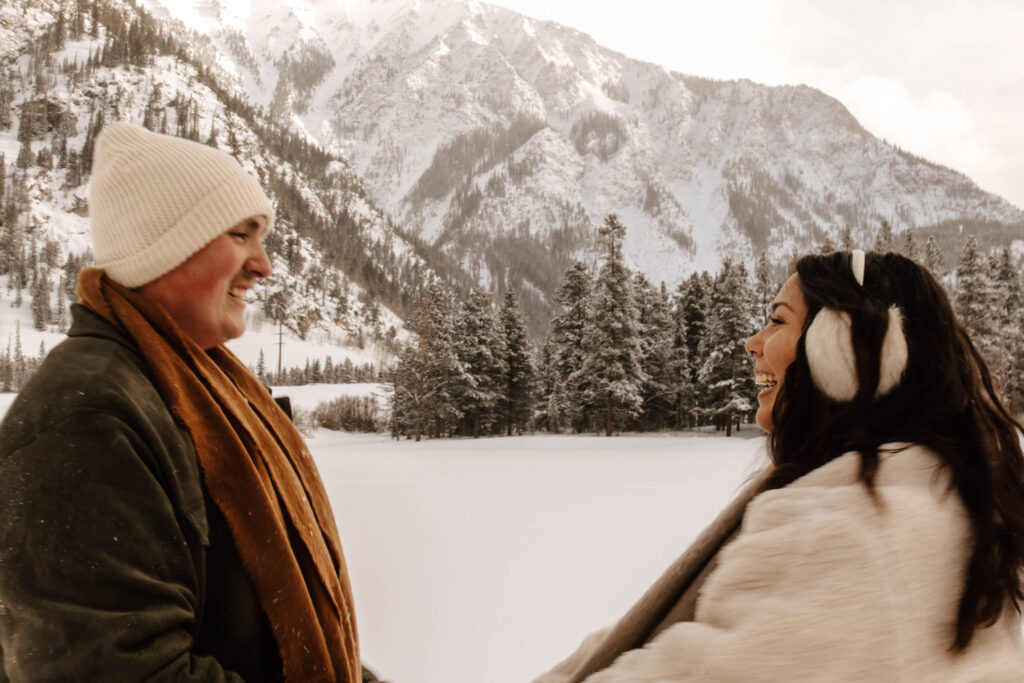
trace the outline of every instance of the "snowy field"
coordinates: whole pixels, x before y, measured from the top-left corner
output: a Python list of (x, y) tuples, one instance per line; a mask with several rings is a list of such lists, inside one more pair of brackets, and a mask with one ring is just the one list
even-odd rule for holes
[(321, 403), (329, 402), (342, 396), (372, 396), (377, 399), (379, 405), (383, 406), (387, 405), (389, 385), (378, 383), (349, 383), (347, 384), (315, 384), (295, 386), (274, 386), (270, 388), (273, 396), (290, 398), (293, 409), (311, 410)]
[[(745, 426), (737, 439), (703, 435), (631, 435), (615, 437), (544, 435), (472, 440), (395, 441), (384, 435), (356, 435), (319, 430), (309, 441), (329, 493), (343, 541), (353, 585), (364, 661), (392, 683), (525, 683), (570, 652), (588, 632), (616, 621), (719, 511), (763, 459), (763, 442), (755, 428)], [(310, 408), (341, 393), (376, 393), (378, 385), (279, 387), (274, 394), (289, 395), (297, 407)], [(0, 412), (6, 411), (14, 395), (0, 393)]]
[(763, 456), (763, 439), (695, 435), (597, 436), (542, 435), (474, 440), (394, 441), (384, 436), (340, 434), (321, 430), (309, 442), (327, 486), (343, 540), (354, 590), (364, 661), (393, 683), (525, 683), (573, 650), (586, 633), (615, 621), (732, 497)]

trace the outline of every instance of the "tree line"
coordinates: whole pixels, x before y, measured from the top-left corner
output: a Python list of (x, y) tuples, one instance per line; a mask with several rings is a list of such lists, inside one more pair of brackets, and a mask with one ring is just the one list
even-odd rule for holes
[[(752, 421), (757, 402), (752, 363), (744, 351), (744, 341), (767, 321), (767, 310), (787, 270), (771, 263), (763, 252), (750, 270), (746, 264), (726, 259), (717, 273), (693, 273), (671, 292), (627, 268), (621, 251), (625, 227), (611, 214), (599, 231), (603, 258), (596, 272), (576, 261), (564, 274), (555, 298), (558, 309), (540, 346), (535, 349), (525, 333), (515, 291), (509, 288), (498, 311), (487, 294), (479, 291), (460, 304), (441, 284), (431, 285), (410, 325), (416, 336), (403, 349), (393, 374), (392, 434), (412, 438), (520, 433), (527, 430), (615, 433), (619, 431), (679, 430), (710, 426), (727, 434)], [(1024, 413), (1024, 286), (1020, 257), (1007, 247), (986, 253), (971, 236), (958, 257), (943, 253), (932, 236), (923, 241), (910, 229), (897, 234), (887, 222), (882, 224), (871, 247), (874, 251), (902, 253), (926, 266), (946, 287), (957, 314), (987, 360), (998, 387), (1014, 412)], [(838, 245), (828, 238), (818, 247), (822, 254), (853, 247), (850, 229), (840, 231)]]
[(442, 284), (431, 285), (413, 320), (414, 340), (403, 348), (393, 375), (392, 434), (413, 438), (522, 432), (527, 429), (614, 433), (623, 430), (682, 429), (710, 424), (729, 433), (748, 419), (754, 408), (753, 373), (742, 344), (759, 323), (756, 292), (775, 292), (767, 261), (763, 256), (753, 280), (744, 265), (727, 261), (715, 276), (703, 271), (683, 281), (672, 295), (627, 267), (622, 250), (625, 227), (611, 214), (599, 230), (603, 259), (594, 275), (581, 261), (567, 269), (556, 296), (560, 312), (551, 322), (542, 347), (533, 349), (514, 288), (507, 290), (499, 311), (485, 292), (476, 291), (461, 305)]

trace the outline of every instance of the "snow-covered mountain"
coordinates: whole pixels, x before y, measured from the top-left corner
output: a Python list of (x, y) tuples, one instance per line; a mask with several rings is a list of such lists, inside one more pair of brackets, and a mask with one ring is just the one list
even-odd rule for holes
[[(597, 226), (614, 211), (626, 226), (625, 255), (648, 279), (673, 285), (694, 269), (714, 269), (725, 255), (747, 260), (764, 249), (780, 263), (848, 226), (865, 246), (883, 219), (899, 230), (960, 221), (1021, 226), (1024, 213), (955, 172), (901, 151), (865, 131), (838, 101), (808, 87), (766, 87), (747, 81), (720, 82), (678, 74), (603, 48), (576, 30), (472, 0), (8, 0), (0, 9), (0, 145), (7, 182), (3, 210), (34, 244), (32, 262), (51, 239), (66, 253), (82, 254), (86, 246), (88, 165), (93, 135), (106, 120), (125, 119), (201, 139), (235, 154), (260, 175), (282, 212), (273, 245), (278, 278), (263, 292), (253, 321), (274, 347), (269, 318), (283, 310), (294, 351), (312, 342), (318, 354), (340, 341), (353, 349), (389, 339), (429, 276), (479, 283), (498, 292), (513, 284), (536, 324), (548, 318), (552, 295), (571, 260), (594, 258)], [(21, 119), (34, 120), (25, 153)]]
[(869, 134), (838, 101), (808, 86), (767, 87), (748, 81), (719, 82), (675, 73), (606, 49), (581, 32), (472, 0), (145, 0), (154, 12), (178, 19), (212, 39), (222, 62), (251, 97), (349, 160), (374, 200), (400, 225), (450, 254), (483, 284), (500, 290), (509, 282), (545, 300), (570, 259), (590, 254), (596, 227), (608, 212), (616, 212), (627, 227), (626, 254), (652, 280), (673, 284), (693, 269), (714, 268), (724, 255), (747, 259), (764, 248), (779, 261), (849, 227), (865, 243), (884, 219), (898, 231), (947, 221), (981, 220), (1012, 224), (1024, 222), (1024, 213), (1001, 198), (985, 192), (964, 175), (913, 156)]
[(278, 349), (285, 348), (281, 368), (303, 364), (309, 358), (378, 365), (389, 356), (391, 343), (402, 334), (402, 320), (425, 282), (445, 265), (415, 238), (407, 238), (373, 202), (360, 179), (343, 158), (323, 151), (315, 141), (281, 124), (247, 97), (241, 83), (218, 63), (218, 51), (199, 35), (157, 19), (124, 0), (61, 3), (57, 0), (16, 0), (0, 6), (0, 287), (8, 294), (0, 304), (0, 354), (17, 355), (19, 343), (31, 355), (38, 348), (51, 348), (67, 323), (66, 305), (73, 297), (76, 270), (89, 263), (87, 182), (95, 137), (106, 121), (123, 120), (202, 141), (231, 153), (259, 177), (278, 207), (278, 222), (266, 241), (274, 266), (274, 278), (257, 289), (248, 314), (251, 332), (234, 347), (243, 359), (255, 366), (262, 352), (268, 369), (277, 369)]

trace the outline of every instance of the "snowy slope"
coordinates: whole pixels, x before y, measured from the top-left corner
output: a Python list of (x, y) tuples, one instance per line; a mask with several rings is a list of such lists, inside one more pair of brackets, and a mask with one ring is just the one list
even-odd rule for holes
[[(10, 275), (0, 276), (0, 344), (12, 345), (18, 323), (25, 353), (35, 357), (42, 341), (50, 349), (61, 337), (68, 318), (57, 314), (59, 288), (65, 275), (60, 266), (73, 254), (89, 265), (89, 248), (87, 164), (77, 164), (103, 121), (120, 120), (153, 125), (174, 133), (181, 124), (194, 131), (197, 138), (235, 155), (249, 171), (259, 176), (279, 207), (279, 221), (269, 242), (275, 276), (256, 290), (247, 314), (252, 335), (231, 345), (246, 362), (255, 365), (261, 349), (268, 359), (277, 357), (277, 329), (268, 318), (268, 298), (279, 294), (285, 319), (285, 366), (302, 366), (308, 358), (349, 358), (356, 364), (384, 362), (390, 356), (389, 343), (404, 334), (399, 316), (365, 287), (367, 268), (354, 273), (342, 271), (324, 250), (324, 237), (310, 230), (310, 219), (340, 225), (337, 239), (345, 239), (348, 251), (364, 250), (378, 288), (415, 290), (415, 282), (397, 280), (400, 272), (414, 270), (428, 278), (432, 268), (373, 203), (353, 171), (339, 158), (326, 161), (312, 176), (309, 159), (289, 159), (291, 139), (276, 131), (272, 119), (246, 104), (241, 81), (217, 64), (215, 48), (179, 27), (172, 30), (185, 56), (155, 55), (140, 65), (98, 63), (104, 49), (110, 50), (111, 32), (106, 23), (93, 27), (88, 19), (81, 37), (69, 37), (63, 46), (45, 46), (60, 4), (54, 1), (18, 2), (0, 8), (0, 104), (6, 109), (8, 124), (0, 114), (0, 138), (7, 217), (2, 239), (24, 244), (14, 266), (5, 262), (3, 270), (25, 267), (33, 284), (40, 275), (49, 285), (50, 320), (34, 326), (31, 310), (33, 294), (24, 288), (19, 306)], [(24, 169), (16, 161), (24, 146), (20, 139), (24, 112), (30, 107), (47, 114), (28, 145), (32, 160)], [(117, 0), (103, 3), (104, 17), (132, 17), (133, 8)], [(38, 268), (41, 250), (50, 241), (58, 246), (57, 267)], [(62, 147), (70, 155), (66, 162), (57, 153)]]

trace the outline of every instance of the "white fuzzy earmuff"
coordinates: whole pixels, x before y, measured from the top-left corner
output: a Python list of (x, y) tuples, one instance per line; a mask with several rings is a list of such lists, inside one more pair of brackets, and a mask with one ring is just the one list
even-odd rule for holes
[[(805, 350), (812, 378), (816, 386), (826, 395), (836, 401), (845, 402), (853, 400), (859, 388), (851, 330), (851, 320), (848, 313), (824, 307), (817, 314), (805, 334)], [(888, 326), (883, 340), (880, 358), (880, 375), (875, 397), (880, 397), (888, 393), (897, 386), (906, 367), (908, 355), (906, 341), (902, 328), (902, 317), (898, 307), (894, 306), (888, 310)]]
[[(852, 322), (848, 313), (829, 308), (822, 308), (817, 314), (805, 333), (805, 350), (812, 379), (817, 387), (828, 397), (839, 402), (851, 401), (856, 396), (859, 386), (857, 378), (855, 354), (852, 339)], [(880, 354), (880, 375), (875, 397), (880, 397), (888, 393), (897, 386), (906, 368), (908, 356), (907, 346), (902, 324), (902, 316), (898, 307), (892, 306), (888, 312), (888, 323)], [(865, 256), (862, 250), (854, 250), (851, 255), (851, 269), (858, 284), (863, 287)]]

